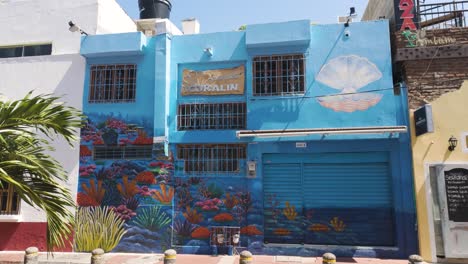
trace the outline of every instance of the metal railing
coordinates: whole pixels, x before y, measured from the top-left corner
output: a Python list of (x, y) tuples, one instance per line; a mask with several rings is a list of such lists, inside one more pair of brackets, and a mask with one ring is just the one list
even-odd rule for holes
[(468, 12), (468, 1), (456, 1), (436, 3), (425, 3), (425, 0), (418, 0), (418, 12), (420, 24), (420, 29), (442, 29), (458, 27), (467, 27), (467, 19), (466, 19)]

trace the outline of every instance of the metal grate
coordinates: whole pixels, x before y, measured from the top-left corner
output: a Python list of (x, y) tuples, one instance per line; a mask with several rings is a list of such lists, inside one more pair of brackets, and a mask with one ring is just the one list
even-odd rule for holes
[(261, 96), (284, 95), (304, 94), (305, 78), (305, 72), (304, 55), (300, 54), (295, 55), (261, 56), (253, 58), (253, 91), (254, 95)]
[(19, 214), (20, 202), (20, 197), (15, 191), (12, 185), (10, 185), (7, 183), (2, 181), (2, 187), (0, 187), (0, 215), (15, 215)]
[(214, 173), (236, 173), (240, 172), (241, 163), (245, 163), (246, 155), (246, 145), (242, 144), (195, 144), (191, 145), (177, 145), (177, 160), (183, 163), (183, 172), (196, 174), (201, 173), (211, 174)]
[(246, 129), (246, 103), (228, 103), (206, 104), (192, 103), (194, 104), (183, 104), (178, 106), (178, 130), (187, 130), (232, 129)]
[(93, 156), (94, 160), (117, 160), (140, 159), (152, 159), (152, 145), (145, 145), (141, 146), (94, 146)]
[(132, 64), (125, 65), (95, 65), (91, 66), (90, 87), (89, 102), (92, 103), (127, 102), (134, 102), (136, 95), (136, 70), (137, 66)]
[(455, 1), (439, 3), (424, 3), (424, 1), (418, 0), (418, 12), (420, 21), (420, 27), (426, 29), (441, 29), (459, 27), (466, 27), (466, 17), (468, 13), (468, 1)]

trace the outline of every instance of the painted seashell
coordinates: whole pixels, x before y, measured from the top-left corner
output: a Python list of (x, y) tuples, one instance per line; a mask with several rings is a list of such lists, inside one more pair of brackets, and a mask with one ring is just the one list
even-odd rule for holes
[(340, 90), (344, 93), (350, 93), (366, 86), (371, 83), (376, 81), (382, 78), (382, 73), (375, 64), (371, 62), (366, 58), (355, 55), (349, 55), (347, 56), (341, 56), (330, 60), (320, 71), (316, 77), (316, 80), (334, 89)]
[(317, 99), (320, 104), (321, 105), (327, 108), (332, 109), (337, 112), (346, 112), (350, 113), (358, 110), (363, 111), (368, 109), (374, 106), (380, 102), (383, 96), (384, 95), (373, 93), (368, 93), (364, 94), (344, 95), (338, 95), (320, 98)]

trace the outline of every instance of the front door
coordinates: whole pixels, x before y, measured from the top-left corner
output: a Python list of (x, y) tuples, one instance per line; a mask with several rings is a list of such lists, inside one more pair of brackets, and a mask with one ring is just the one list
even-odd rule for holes
[(441, 212), (442, 227), (445, 255), (446, 258), (468, 258), (468, 165), (443, 165), (438, 167), (438, 187)]

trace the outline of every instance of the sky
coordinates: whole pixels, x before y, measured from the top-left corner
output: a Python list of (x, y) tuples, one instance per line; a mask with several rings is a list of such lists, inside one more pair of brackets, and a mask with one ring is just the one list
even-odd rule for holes
[[(171, 0), (172, 4), (171, 21), (181, 28), (181, 20), (188, 18), (197, 18), (201, 25), (201, 33), (207, 33), (236, 30), (242, 25), (265, 23), (286, 21), (304, 19), (309, 19), (313, 23), (322, 24), (337, 23), (337, 16), (344, 16), (348, 14), (350, 7), (355, 7), (359, 20), (365, 10), (368, 0), (258, 0)], [(116, 0), (132, 18), (137, 19), (139, 15), (138, 6), (138, 0)]]

